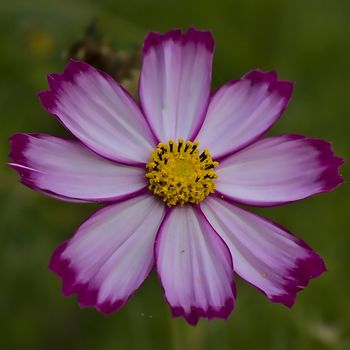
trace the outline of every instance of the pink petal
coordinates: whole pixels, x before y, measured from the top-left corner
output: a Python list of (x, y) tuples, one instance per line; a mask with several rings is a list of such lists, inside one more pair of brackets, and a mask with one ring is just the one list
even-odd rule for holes
[(42, 104), (50, 113), (54, 115), (79, 139), (95, 152), (106, 158), (128, 164), (148, 163), (149, 155), (155, 144), (152, 134), (140, 110), (130, 95), (112, 78), (106, 74), (97, 70), (86, 63), (71, 60), (62, 74), (52, 74), (48, 76), (50, 90), (38, 94)]
[(154, 241), (156, 234), (164, 215), (165, 210), (164, 205), (153, 196), (146, 195), (132, 199), (116, 204), (110, 205), (98, 211), (83, 224), (72, 238), (63, 244), (54, 252), (49, 266), (51, 270), (61, 277), (63, 284), (62, 291), (65, 296), (76, 293), (81, 307), (93, 306), (103, 313), (109, 313), (122, 307), (150, 273), (154, 263), (153, 252)]
[(212, 62), (214, 43), (212, 35), (208, 32), (191, 29), (184, 35), (180, 30), (174, 30), (162, 35), (158, 33), (150, 33), (145, 40), (143, 51), (143, 61), (140, 82), (140, 98), (143, 109), (158, 139), (163, 142), (173, 139), (183, 138), (188, 140), (197, 133), (203, 121), (207, 108), (210, 91)]
[(156, 239), (155, 252), (157, 269), (165, 292), (165, 296), (172, 309), (173, 316), (183, 316), (191, 325), (195, 325), (201, 316), (209, 319), (214, 317), (227, 318), (234, 307), (235, 287), (233, 279), (232, 262), (230, 254), (226, 246), (209, 224), (201, 212), (192, 206), (174, 208), (165, 218)]
[(265, 73), (257, 70), (249, 73), (239, 80), (230, 82), (219, 89), (212, 97), (209, 105), (208, 112), (202, 127), (196, 139), (200, 142), (201, 147), (209, 148), (212, 156), (217, 159), (230, 154), (246, 146), (256, 140), (272, 126), (281, 115), (285, 109), (291, 97), (293, 89), (293, 84), (286, 81), (279, 81), (275, 72), (269, 72)]
[(81, 201), (113, 201), (127, 198), (135, 195), (147, 187), (144, 169), (124, 165), (109, 161), (97, 155), (77, 141), (63, 139), (48, 135), (15, 134), (11, 139), (11, 157), (14, 162), (9, 164), (16, 169), (21, 176), (21, 182), (29, 187), (54, 197), (66, 200)]
[(339, 174), (339, 167), (344, 161), (334, 155), (330, 144), (323, 140), (307, 138), (299, 135), (284, 135), (286, 136), (271, 137), (259, 141), (239, 152), (232, 155), (220, 162), (218, 170), (217, 191), (227, 199), (247, 204), (259, 206), (267, 206), (278, 205), (301, 199), (318, 193), (331, 191), (344, 181)]
[(267, 220), (248, 212), (214, 196), (211, 196), (201, 203), (201, 208), (211, 225), (226, 243), (230, 250), (232, 256), (235, 272), (262, 292), (273, 302), (278, 302), (290, 307), (294, 304), (297, 293), (307, 286), (309, 280), (318, 276), (326, 270), (323, 260), (302, 241), (280, 226)]

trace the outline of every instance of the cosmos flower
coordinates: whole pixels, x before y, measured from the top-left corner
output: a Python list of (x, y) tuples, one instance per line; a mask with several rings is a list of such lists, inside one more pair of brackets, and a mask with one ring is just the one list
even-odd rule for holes
[(214, 40), (209, 32), (190, 29), (186, 34), (176, 29), (164, 34), (150, 33), (144, 41), (142, 69), (139, 86), (140, 105), (108, 75), (82, 62), (71, 61), (62, 74), (49, 74), (48, 79), (50, 90), (39, 93), (42, 105), (62, 123), (77, 139), (72, 140), (41, 134), (17, 134), (12, 137), (11, 166), (19, 172), (23, 184), (55, 198), (78, 202), (102, 202), (107, 204), (84, 222), (72, 238), (65, 242), (54, 252), (49, 267), (63, 280), (63, 295), (76, 294), (81, 307), (93, 306), (105, 314), (121, 308), (143, 282), (155, 266), (173, 315), (182, 316), (191, 324), (196, 324), (199, 318), (227, 318), (234, 308), (236, 293), (234, 274), (238, 275), (262, 292), (272, 301), (292, 306), (299, 291), (325, 270), (324, 262), (307, 244), (279, 225), (245, 210), (239, 204), (266, 207), (284, 204), (334, 189), (343, 182), (338, 170), (343, 161), (334, 155), (330, 144), (322, 140), (296, 135), (287, 135), (261, 138), (282, 114), (292, 95), (293, 83), (278, 80), (276, 72), (252, 71), (240, 79), (231, 81), (212, 94), (210, 90)]

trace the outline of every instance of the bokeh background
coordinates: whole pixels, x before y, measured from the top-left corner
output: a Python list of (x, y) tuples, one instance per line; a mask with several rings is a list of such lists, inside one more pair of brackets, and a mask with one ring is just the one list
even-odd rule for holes
[[(163, 299), (159, 283), (153, 274), (122, 310), (106, 318), (93, 309), (79, 309), (74, 297), (61, 297), (59, 279), (46, 268), (53, 248), (72, 234), (85, 217), (96, 209), (96, 205), (64, 203), (38, 194), (18, 184), (16, 173), (5, 165), (9, 149), (7, 137), (16, 132), (39, 132), (63, 135), (66, 131), (39, 106), (36, 92), (46, 88), (46, 73), (54, 71), (62, 71), (68, 54), (85, 55), (86, 51), (80, 51), (85, 30), (93, 19), (97, 19), (97, 27), (102, 38), (102, 51), (113, 56), (115, 51), (126, 61), (137, 51), (149, 30), (165, 31), (175, 27), (186, 29), (190, 26), (212, 30), (216, 40), (213, 80), (214, 87), (257, 67), (267, 70), (276, 69), (282, 79), (296, 81), (296, 89), (291, 105), (270, 133), (299, 133), (332, 141), (337, 154), (350, 160), (350, 0), (230, 0), (202, 1), (120, 0), (80, 1), (52, 0), (8, 1), (0, 0), (0, 166), (1, 222), (0, 249), (0, 348), (6, 350), (103, 349), (267, 349), (271, 350), (306, 349), (350, 349), (350, 277), (349, 189), (346, 185), (333, 192), (282, 207), (256, 210), (260, 214), (280, 222), (305, 240), (325, 258), (329, 271), (300, 293), (295, 307), (291, 310), (268, 301), (263, 295), (239, 280), (237, 308), (228, 320), (201, 321), (197, 327), (190, 327), (181, 319), (172, 319)], [(342, 174), (349, 179), (349, 164), (344, 164)], [(137, 69), (137, 59), (132, 64)]]

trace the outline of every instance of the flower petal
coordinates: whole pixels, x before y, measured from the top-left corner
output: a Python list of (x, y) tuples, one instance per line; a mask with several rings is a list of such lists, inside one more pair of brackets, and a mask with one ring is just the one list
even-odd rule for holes
[(143, 109), (153, 130), (160, 141), (166, 142), (170, 139), (184, 138), (188, 140), (197, 133), (203, 122), (207, 108), (210, 93), (212, 60), (214, 45), (214, 40), (210, 32), (191, 29), (184, 35), (180, 30), (173, 30), (165, 34), (150, 33), (145, 40), (143, 51), (143, 61), (140, 82), (140, 98)]
[(106, 74), (97, 70), (86, 63), (71, 60), (62, 74), (51, 74), (48, 78), (50, 90), (38, 94), (43, 105), (50, 113), (54, 115), (79, 139), (95, 152), (106, 158), (127, 164), (135, 164), (146, 163), (155, 144), (153, 137), (147, 123), (138, 107), (130, 95), (112, 78)]
[(164, 215), (165, 209), (163, 204), (152, 196), (145, 195), (119, 203), (110, 205), (98, 211), (81, 226), (73, 237), (58, 248), (53, 254), (49, 268), (62, 278), (63, 284), (62, 291), (65, 296), (76, 293), (81, 307), (93, 306), (103, 313), (109, 313), (122, 307), (133, 293), (142, 283), (150, 272), (154, 264), (153, 249), (155, 236)]
[(11, 157), (14, 162), (9, 164), (16, 169), (21, 176), (21, 182), (29, 187), (59, 199), (78, 201), (113, 201), (127, 198), (135, 195), (147, 187), (144, 169), (115, 163), (98, 156), (83, 145), (79, 141), (68, 140), (48, 135), (15, 134), (11, 139)]
[(156, 266), (165, 292), (165, 296), (172, 309), (173, 316), (183, 316), (190, 324), (195, 325), (201, 316), (209, 319), (214, 317), (227, 318), (234, 307), (235, 289), (231, 257), (227, 247), (209, 224), (201, 212), (192, 206), (174, 208), (165, 218), (158, 233), (155, 246)]
[(261, 140), (221, 161), (217, 173), (219, 177), (216, 181), (217, 185), (217, 192), (221, 194), (227, 199), (247, 204), (259, 206), (269, 206), (278, 205), (305, 198), (318, 193), (329, 191), (336, 187), (344, 181), (339, 174), (339, 168), (343, 160), (335, 156), (329, 143), (319, 139), (306, 138), (299, 135), (287, 135), (283, 136), (272, 137)]
[(196, 139), (200, 142), (201, 147), (209, 148), (213, 158), (217, 159), (230, 154), (246, 146), (256, 140), (272, 126), (281, 115), (285, 109), (291, 97), (293, 89), (293, 83), (286, 81), (279, 81), (275, 72), (264, 72), (257, 70), (249, 73), (239, 80), (233, 81), (223, 86), (212, 96), (204, 123)]
[(309, 280), (318, 276), (326, 270), (323, 260), (302, 241), (280, 226), (235, 206), (212, 195), (201, 203), (201, 208), (211, 225), (227, 244), (232, 256), (235, 272), (262, 292), (273, 302), (278, 302), (290, 307), (294, 304), (297, 293), (307, 286)]

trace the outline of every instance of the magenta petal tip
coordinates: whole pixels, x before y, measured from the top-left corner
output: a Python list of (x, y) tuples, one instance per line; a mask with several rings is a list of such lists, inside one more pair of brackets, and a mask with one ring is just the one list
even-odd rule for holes
[(315, 278), (327, 271), (327, 269), (321, 257), (314, 252), (310, 251), (310, 255), (305, 259), (301, 259), (296, 262), (296, 267), (288, 272), (291, 277), (292, 275), (292, 282), (288, 283), (288, 276), (286, 276), (286, 281), (285, 289), (286, 293), (281, 295), (276, 295), (269, 298), (272, 302), (280, 303), (290, 308), (292, 308), (296, 302), (297, 294), (305, 288), (309, 284), (310, 280)]
[(175, 306), (171, 308), (172, 316), (175, 317), (183, 317), (190, 325), (195, 326), (198, 322), (201, 317), (209, 320), (215, 318), (227, 319), (230, 315), (234, 307), (234, 299), (230, 298), (226, 300), (224, 305), (220, 308), (210, 307), (206, 310), (199, 307), (192, 306), (190, 312), (185, 312), (184, 308), (180, 306)]
[(77, 294), (78, 303), (81, 308), (94, 307), (99, 311), (107, 315), (121, 308), (126, 302), (126, 300), (117, 300), (113, 302), (107, 301), (100, 303), (99, 304), (97, 299), (98, 295), (98, 290), (89, 287), (88, 283), (82, 283), (78, 282), (76, 273), (70, 265), (70, 260), (62, 258), (62, 254), (65, 250), (68, 244), (68, 240), (59, 246), (54, 252), (52, 256), (48, 267), (52, 271), (62, 280), (62, 294), (65, 296), (69, 296), (73, 294)]
[(214, 49), (215, 44), (214, 39), (212, 35), (209, 31), (204, 31), (198, 30), (194, 28), (190, 28), (186, 33), (182, 33), (181, 29), (174, 29), (163, 34), (156, 32), (150, 32), (145, 39), (143, 49), (143, 53), (146, 54), (148, 53), (150, 49), (170, 40), (176, 42), (180, 42), (182, 46), (190, 43), (206, 45), (205, 46), (211, 53)]
[(242, 79), (250, 80), (252, 85), (261, 84), (268, 84), (268, 91), (271, 93), (276, 93), (283, 97), (287, 100), (284, 109), (285, 109), (292, 95), (294, 88), (295, 84), (293, 82), (281, 80), (278, 80), (278, 76), (277, 72), (273, 71), (265, 72), (261, 70), (257, 69), (246, 74)]

